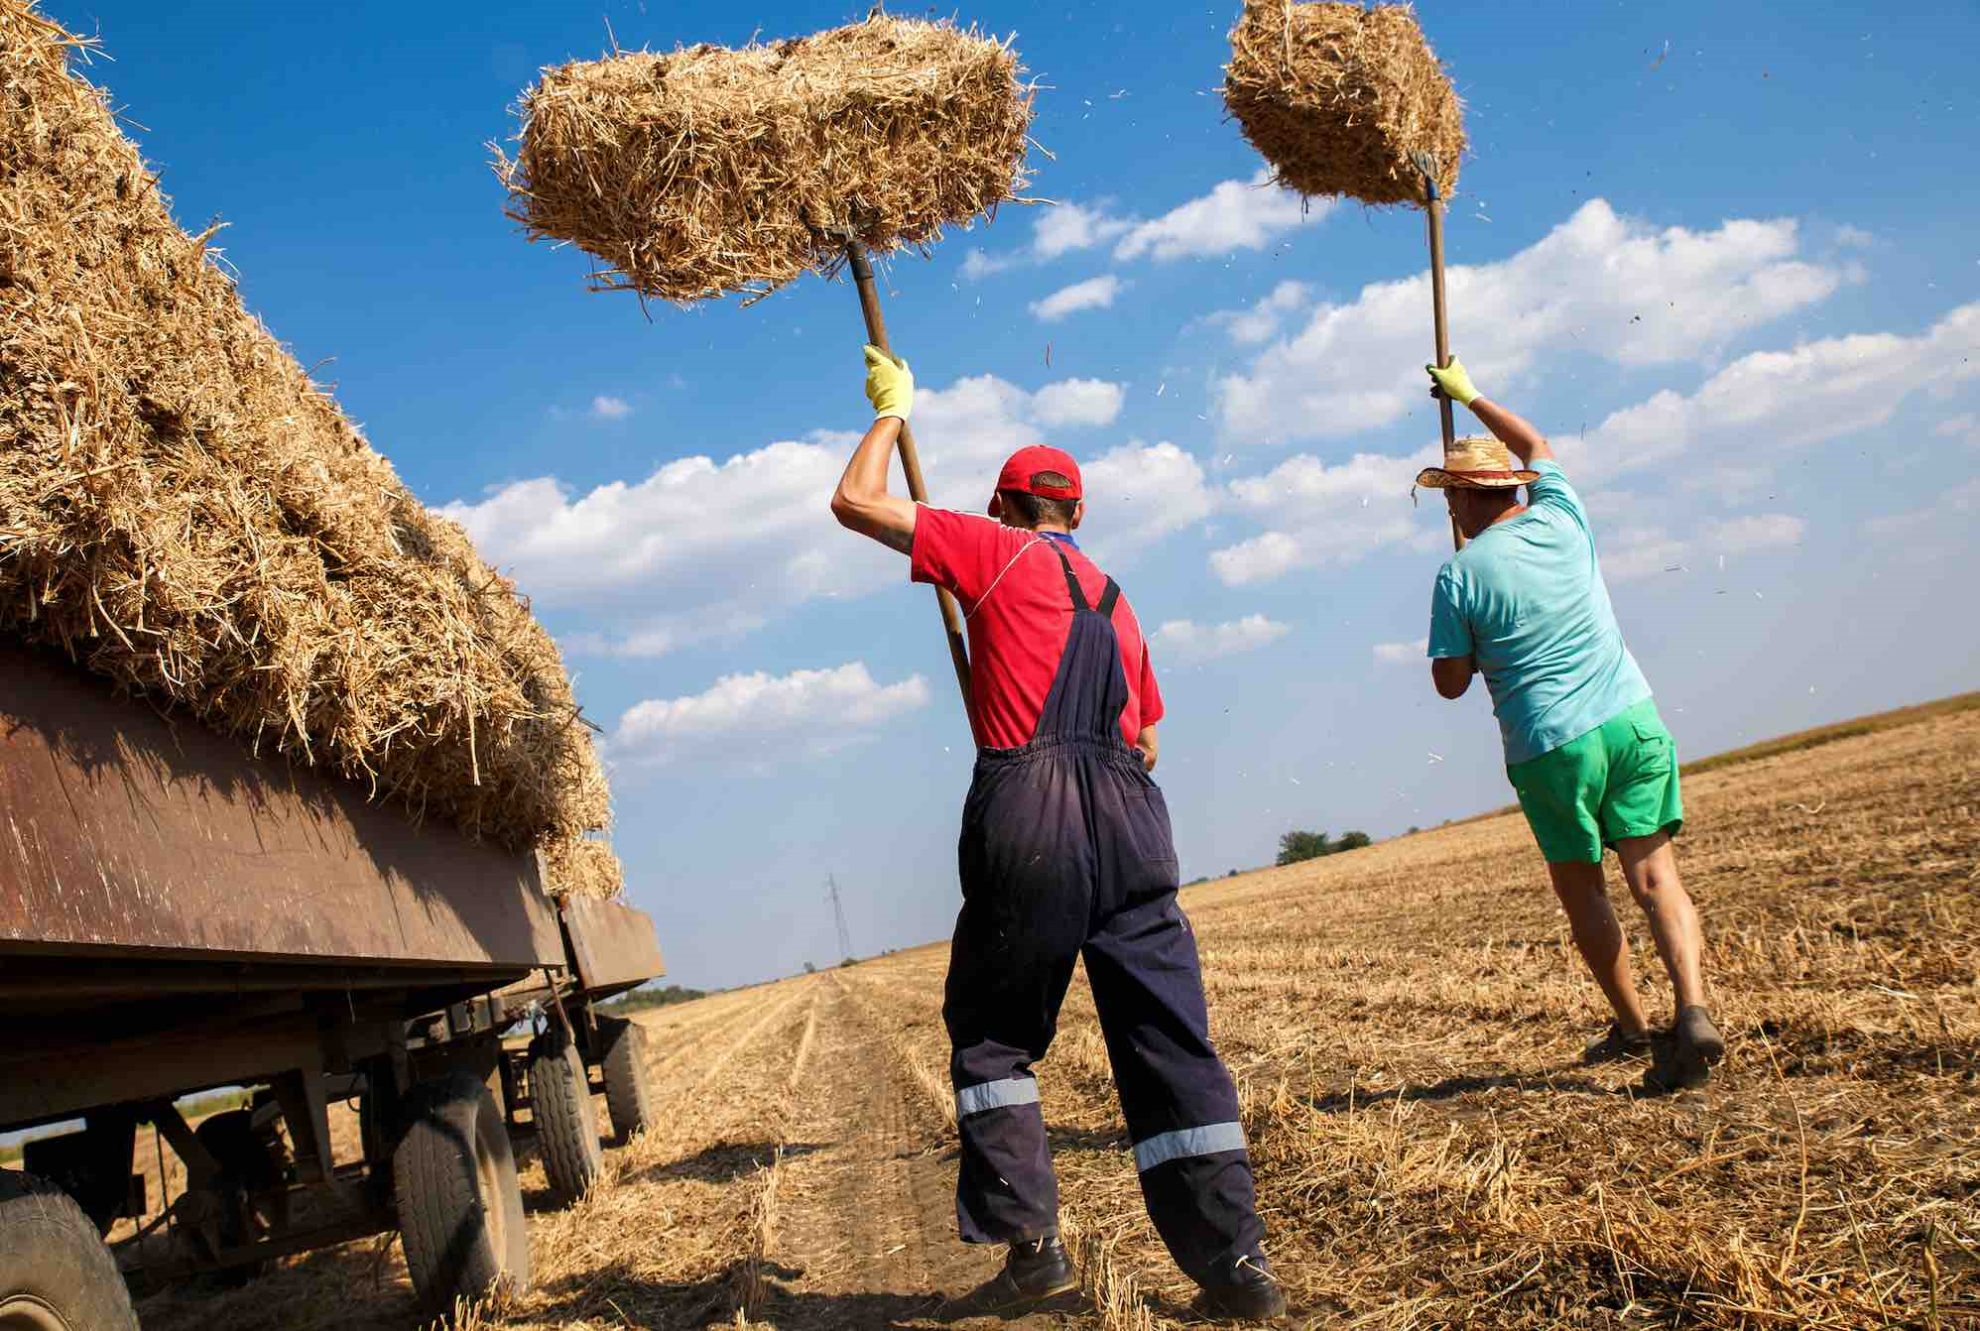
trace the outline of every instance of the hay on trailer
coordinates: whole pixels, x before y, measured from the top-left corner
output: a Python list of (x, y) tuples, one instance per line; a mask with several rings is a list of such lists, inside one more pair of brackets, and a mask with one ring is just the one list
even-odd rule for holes
[(735, 292), (766, 293), (813, 269), (834, 270), (849, 236), (876, 253), (931, 246), (945, 225), (964, 225), (1022, 190), (1032, 92), (1009, 45), (949, 24), (879, 17), (805, 38), (729, 49), (703, 44), (665, 54), (625, 53), (545, 70), (518, 106), (524, 123), (514, 161), (497, 149), (496, 171), (510, 193), (509, 212), (532, 237), (573, 242), (602, 262), (591, 278), (594, 289), (625, 289), (682, 303)]
[(194, 239), (175, 225), (156, 178), (117, 127), (103, 94), (70, 72), (67, 61), (87, 47), (35, 12), (31, 0), (0, 0), (0, 577), (0, 632), (60, 648), (92, 671), (184, 709), (257, 748), (364, 782), (373, 792), (517, 849), (606, 824), (606, 782), (555, 647), (508, 582), (483, 564), (460, 528), (428, 511), (251, 313), (206, 249), (217, 227)]
[(1429, 155), (1442, 193), (1454, 189), (1465, 144), (1461, 103), (1407, 4), (1365, 7), (1352, 3), (1292, 3), (1288, 0), (1249, 0), (1231, 33), (1232, 59), (1226, 68), (1225, 101), (1246, 137), (1274, 168), (1279, 183), (1307, 195), (1346, 195), (1372, 205), (1424, 203), (1423, 177), (1411, 158), (1418, 151)]
[(610, 899), (621, 895), (625, 886), (622, 865), (606, 841), (586, 839), (561, 839), (544, 846), (545, 890), (553, 896), (577, 896)]

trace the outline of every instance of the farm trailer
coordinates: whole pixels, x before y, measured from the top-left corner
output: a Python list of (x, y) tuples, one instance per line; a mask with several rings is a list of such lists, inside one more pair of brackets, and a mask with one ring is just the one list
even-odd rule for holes
[[(372, 804), (349, 785), (248, 755), (237, 742), (162, 715), (43, 655), (0, 644), (0, 1001), (11, 1020), (0, 1042), (0, 1131), (82, 1122), (82, 1128), (26, 1142), (20, 1172), (0, 1170), (0, 1327), (13, 1331), (135, 1326), (125, 1276), (165, 1280), (203, 1271), (249, 1273), (267, 1259), (399, 1228), (415, 1292), (433, 1309), (529, 1279), (529, 1250), (508, 1124), (525, 1085), (555, 1183), (573, 1191), (598, 1149), (585, 1064), (603, 1065), (615, 1126), (630, 1131), (650, 1119), (639, 1028), (595, 1011), (596, 1002), (662, 971), (650, 919), (614, 902), (573, 902), (560, 910), (542, 891), (540, 863)], [(104, 1241), (116, 1219), (147, 1214), (142, 1178), (131, 1175), (139, 1123), (152, 1122), (187, 1172), (187, 1187), (114, 1254)], [(255, 1086), (254, 1106), (188, 1124), (173, 1102), (188, 1093)], [(363, 1158), (339, 1163), (332, 1152), (328, 1107), (356, 1098)], [(543, 1027), (521, 1052), (504, 1048), (503, 1030), (530, 1015)], [(589, 1148), (568, 1138), (593, 1123)]]

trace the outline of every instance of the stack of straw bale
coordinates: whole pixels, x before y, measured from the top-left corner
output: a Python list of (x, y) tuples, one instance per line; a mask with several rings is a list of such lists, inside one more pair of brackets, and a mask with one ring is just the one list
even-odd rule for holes
[(812, 269), (833, 270), (849, 238), (882, 254), (912, 245), (926, 252), (946, 224), (965, 224), (1023, 189), (1032, 93), (1009, 45), (951, 25), (878, 16), (806, 38), (734, 49), (700, 45), (666, 54), (630, 53), (548, 69), (522, 99), (518, 157), (497, 153), (496, 170), (510, 193), (510, 213), (532, 237), (573, 242), (601, 261), (594, 289), (624, 289), (683, 303), (734, 292), (765, 293)]
[(1411, 159), (1414, 152), (1428, 153), (1443, 194), (1454, 189), (1465, 144), (1461, 102), (1407, 4), (1365, 7), (1354, 3), (1293, 3), (1289, 0), (1249, 0), (1231, 34), (1232, 58), (1226, 69), (1225, 101), (1246, 137), (1275, 169), (1277, 182), (1306, 195), (1346, 195), (1372, 205), (1424, 203), (1423, 176)]
[(624, 883), (622, 866), (609, 844), (601, 840), (565, 840), (545, 847), (546, 890), (557, 896), (571, 895), (610, 898), (621, 895)]
[(256, 319), (206, 251), (212, 230), (194, 239), (175, 226), (156, 179), (115, 124), (104, 96), (67, 68), (86, 46), (35, 12), (32, 0), (0, 0), (0, 632), (51, 646), (127, 688), (169, 701), (257, 748), (360, 781), (375, 793), (516, 850), (571, 841), (608, 823), (608, 788), (555, 646), (509, 583), (480, 561), (463, 531), (427, 510)]

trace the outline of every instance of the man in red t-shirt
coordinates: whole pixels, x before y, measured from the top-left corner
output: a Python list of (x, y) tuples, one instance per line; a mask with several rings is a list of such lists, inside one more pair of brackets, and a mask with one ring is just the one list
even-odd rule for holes
[(1078, 549), (1074, 533), (1085, 517), (1081, 476), (1071, 456), (1046, 446), (1021, 449), (1003, 465), (986, 517), (919, 506), (887, 492), (889, 463), (914, 392), (907, 365), (869, 346), (867, 391), (877, 417), (852, 457), (831, 503), (840, 523), (912, 557), (912, 579), (945, 587), (960, 600), (969, 628), (973, 727), (979, 748), (958, 847), (963, 899), (956, 927), (944, 1000), (962, 1145), (956, 1208), (964, 1241), (1010, 1245), (1002, 1271), (948, 1308), (952, 1316), (1017, 1313), (1072, 1294), (1079, 1285), (1058, 1236), (1058, 1199), (1032, 1065), (1046, 1054), (1075, 962), (1083, 956), (1134, 1147), (1147, 1209), (1173, 1257), (1203, 1289), (1198, 1310), (1213, 1316), (1265, 1319), (1285, 1312), (1285, 1299), (1267, 1268), (1234, 1084), (1211, 1044), (1195, 939), (1177, 901), (1178, 867), (1166, 805), (1152, 778), (1162, 704), (1138, 621), (1117, 586)]

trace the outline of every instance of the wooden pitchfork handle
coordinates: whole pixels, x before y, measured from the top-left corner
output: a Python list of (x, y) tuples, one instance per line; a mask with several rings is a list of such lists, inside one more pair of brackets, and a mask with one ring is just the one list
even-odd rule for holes
[[(1436, 177), (1433, 163), (1428, 154), (1419, 152), (1412, 157), (1424, 180), (1430, 256), (1435, 346), (1435, 364), (1440, 368), (1448, 367), (1450, 360), (1445, 285), (1441, 190)], [(1455, 439), (1453, 405), (1448, 397), (1439, 392), (1437, 396), (1443, 445), (1447, 457)], [(1451, 524), (1454, 548), (1461, 550), (1465, 543), (1453, 514)]]
[[(882, 351), (892, 355), (873, 272), (864, 252), (856, 242), (848, 242), (846, 251), (862, 310), (868, 341)], [(973, 715), (970, 670), (961, 616), (955, 599), (946, 588), (936, 587), (936, 593), (958, 686), (973, 730)], [(898, 437), (898, 450), (911, 499), (918, 504), (927, 504), (927, 494), (912, 431), (904, 418)]]

